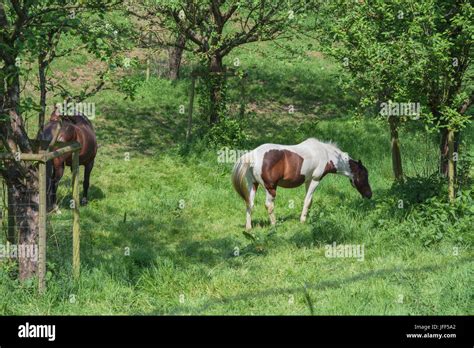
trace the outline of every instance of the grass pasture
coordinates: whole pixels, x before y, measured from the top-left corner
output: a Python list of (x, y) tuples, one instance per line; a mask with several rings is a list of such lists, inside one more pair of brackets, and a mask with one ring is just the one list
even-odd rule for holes
[[(261, 52), (248, 49), (234, 53), (255, 73), (249, 75), (247, 90), (247, 149), (266, 142), (295, 143), (311, 136), (336, 141), (340, 147), (367, 166), (374, 197), (364, 201), (345, 178), (332, 175), (326, 177), (317, 189), (306, 225), (299, 222), (305, 188), (277, 191), (276, 205), (277, 227), (271, 229), (264, 205), (264, 191), (258, 190), (251, 236), (244, 234), (245, 205), (233, 190), (230, 181), (231, 163), (218, 163), (216, 149), (203, 148), (195, 138), (197, 151), (182, 151), (187, 118), (177, 112), (180, 104), (187, 104), (188, 79), (175, 83), (153, 77), (141, 86), (135, 101), (125, 100), (117, 92), (103, 91), (93, 98), (98, 108), (94, 122), (100, 145), (91, 180), (90, 204), (81, 208), (82, 272), (78, 283), (71, 280), (71, 234), (64, 228), (48, 239), (48, 292), (39, 297), (34, 283), (19, 283), (15, 278), (13, 264), (0, 263), (0, 314), (89, 315), (93, 314), (224, 315), (386, 315), (473, 314), (473, 292), (472, 215), (467, 214), (454, 223), (452, 229), (406, 214), (408, 207), (398, 208), (398, 200), (411, 192), (393, 186), (388, 128), (384, 122), (369, 118), (362, 120), (352, 117), (353, 100), (337, 90), (338, 70), (322, 57), (291, 63), (268, 57), (261, 63)], [(409, 124), (401, 130), (402, 152), (406, 173), (410, 176), (435, 169), (436, 163), (430, 160), (437, 151), (435, 136), (415, 131), (417, 124)], [(364, 259), (325, 257), (326, 245), (357, 244), (364, 247)], [(61, 183), (62, 214), (50, 216), (52, 227), (71, 218), (67, 206), (69, 171)], [(238, 96), (231, 88), (230, 96), (237, 106)], [(291, 104), (297, 109), (290, 115), (285, 108)], [(466, 140), (473, 135), (472, 127), (466, 131)]]

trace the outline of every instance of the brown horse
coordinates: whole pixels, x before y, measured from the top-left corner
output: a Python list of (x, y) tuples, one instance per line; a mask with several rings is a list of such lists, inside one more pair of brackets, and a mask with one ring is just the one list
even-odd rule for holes
[[(83, 196), (81, 200), (81, 205), (86, 205), (88, 201), (88, 192), (90, 180), (90, 175), (93, 168), (98, 147), (95, 132), (91, 122), (85, 115), (78, 113), (72, 116), (61, 115), (57, 105), (51, 115), (49, 122), (44, 127), (38, 138), (42, 140), (50, 141), (50, 144), (54, 150), (54, 143), (57, 141), (67, 142), (76, 141), (82, 145), (79, 156), (79, 164), (84, 166)], [(47, 180), (48, 206), (49, 210), (57, 208), (56, 202), (57, 198), (56, 195), (59, 182), (63, 175), (65, 165), (71, 167), (72, 163), (72, 153), (55, 158), (47, 164)]]

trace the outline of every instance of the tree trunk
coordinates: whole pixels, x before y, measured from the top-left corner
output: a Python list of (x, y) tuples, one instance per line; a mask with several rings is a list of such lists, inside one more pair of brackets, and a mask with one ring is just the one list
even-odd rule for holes
[(454, 148), (454, 131), (450, 129), (447, 133), (448, 151), (448, 193), (450, 202), (454, 202), (455, 198), (455, 191), (454, 187), (455, 179), (455, 171)]
[(440, 130), (439, 156), (439, 174), (444, 176), (447, 177), (448, 175), (448, 154), (449, 150), (448, 143), (448, 129), (444, 128)]
[(216, 124), (219, 122), (221, 114), (225, 111), (225, 103), (224, 86), (225, 82), (224, 69), (222, 58), (219, 54), (214, 54), (211, 58), (209, 62), (209, 69), (210, 73), (209, 84), (210, 112), (210, 118), (209, 120), (211, 125)]
[(175, 46), (171, 47), (168, 52), (169, 52), (169, 79), (174, 81), (179, 78), (181, 62), (185, 43), (186, 43), (186, 39), (185, 35), (179, 34), (178, 35), (175, 42)]
[(392, 167), (394, 176), (396, 181), (403, 181), (403, 172), (401, 156), (400, 146), (398, 134), (398, 125), (399, 121), (395, 116), (390, 116), (388, 120), (389, 122), (391, 138)]
[[(445, 177), (448, 177), (449, 165), (449, 140), (448, 138), (449, 132), (447, 128), (442, 128), (440, 131), (439, 155), (439, 174)], [(459, 148), (459, 132), (454, 132), (453, 149), (453, 153), (457, 153)], [(454, 164), (454, 176), (456, 176), (457, 166), (457, 161), (454, 161), (453, 166)]]
[[(18, 244), (23, 249), (26, 245), (35, 247), (38, 233), (38, 213), (39, 203), (38, 180), (38, 169), (36, 164), (14, 161), (5, 161), (1, 169), (1, 173), (10, 191), (9, 203), (13, 204), (12, 212), (14, 216), (19, 237)], [(13, 153), (32, 153), (31, 144), (24, 126), (23, 120), (19, 112), (20, 94), (20, 87), (19, 70), (15, 63), (15, 56), (9, 56), (1, 72), (3, 83), (1, 90), (5, 92), (1, 96), (0, 113), (3, 117), (0, 121), (0, 133), (4, 147)], [(21, 281), (33, 276), (36, 271), (37, 262), (31, 257), (19, 257), (19, 277)], [(6, 76), (10, 76), (7, 80)]]
[[(26, 171), (26, 175), (23, 179), (22, 176), (12, 165), (7, 169), (4, 178), (7, 182), (11, 190), (11, 201), (19, 236), (18, 246), (19, 250), (27, 250), (31, 248), (36, 248), (39, 222), (39, 189), (38, 172), (36, 166), (32, 165), (28, 165)], [(30, 256), (26, 257), (18, 252), (19, 274), (19, 279), (22, 280), (28, 279), (36, 274), (37, 266), (37, 260)]]

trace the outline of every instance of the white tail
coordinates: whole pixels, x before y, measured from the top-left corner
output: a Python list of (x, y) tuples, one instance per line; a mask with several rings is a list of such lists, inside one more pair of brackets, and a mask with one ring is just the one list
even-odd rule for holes
[(234, 166), (232, 176), (232, 180), (233, 186), (236, 191), (245, 201), (248, 206), (249, 204), (249, 194), (246, 179), (246, 175), (249, 168), (250, 163), (247, 161), (240, 158)]

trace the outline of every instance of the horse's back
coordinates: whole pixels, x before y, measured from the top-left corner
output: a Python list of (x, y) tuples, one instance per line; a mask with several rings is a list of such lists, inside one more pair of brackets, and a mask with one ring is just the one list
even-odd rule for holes
[(298, 144), (292, 145), (287, 145), (268, 143), (259, 146), (249, 153), (252, 158), (253, 163), (252, 167), (253, 173), (256, 178), (261, 178), (261, 183), (267, 180), (278, 182), (279, 186), (288, 187), (294, 187), (298, 186), (306, 180), (313, 176), (313, 174), (320, 165), (327, 162), (327, 154), (322, 142), (314, 138), (310, 138)]

